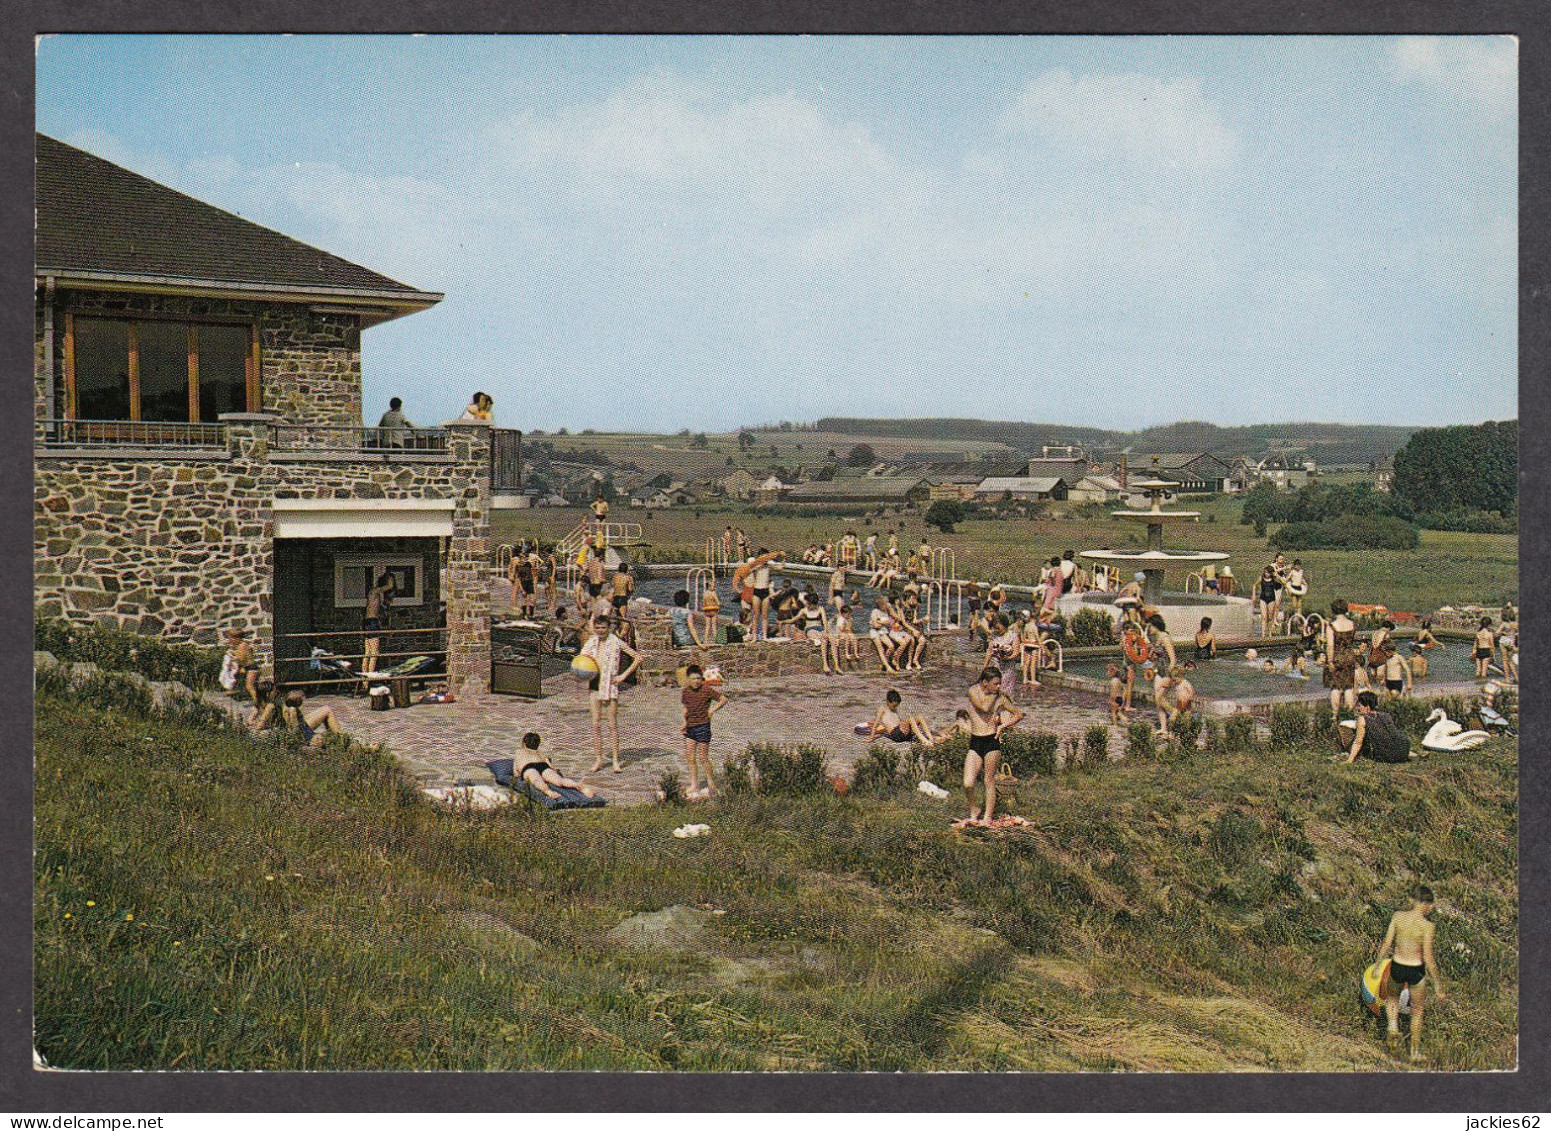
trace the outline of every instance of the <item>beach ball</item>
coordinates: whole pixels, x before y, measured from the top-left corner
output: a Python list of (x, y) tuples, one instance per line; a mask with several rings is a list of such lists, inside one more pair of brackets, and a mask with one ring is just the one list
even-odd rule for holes
[(1251, 648), (1246, 651), (1245, 655), (1247, 660), (1253, 661), (1258, 659), (1258, 650)]
[(595, 659), (586, 655), (578, 655), (573, 659), (570, 670), (573, 676), (579, 680), (590, 681), (599, 675), (599, 667)]

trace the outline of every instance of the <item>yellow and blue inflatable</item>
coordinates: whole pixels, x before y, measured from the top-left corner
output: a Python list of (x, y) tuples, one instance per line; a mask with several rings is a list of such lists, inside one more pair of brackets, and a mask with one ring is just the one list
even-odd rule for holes
[[(1391, 960), (1386, 958), (1372, 964), (1364, 971), (1360, 981), (1360, 997), (1365, 1007), (1376, 1016), (1382, 1016), (1384, 1012), (1384, 1001), (1388, 988)], [(1409, 1013), (1410, 999), (1410, 987), (1403, 987), (1399, 996), (1400, 1012)]]

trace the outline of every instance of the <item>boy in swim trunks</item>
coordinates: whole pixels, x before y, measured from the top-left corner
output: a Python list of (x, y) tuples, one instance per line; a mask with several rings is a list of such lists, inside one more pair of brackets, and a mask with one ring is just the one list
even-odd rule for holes
[(1494, 651), (1495, 637), (1492, 629), (1493, 623), (1491, 617), (1481, 617), (1479, 628), (1475, 635), (1473, 657), (1476, 668), (1476, 679), (1485, 681), (1489, 677), (1489, 670)]
[(1126, 712), (1125, 699), (1126, 683), (1121, 677), (1121, 669), (1116, 665), (1112, 663), (1107, 665), (1106, 672), (1111, 711), (1111, 725), (1118, 727), (1121, 723), (1121, 715)]
[[(709, 743), (711, 739), (711, 716), (727, 703), (726, 697), (717, 687), (705, 684), (702, 670), (699, 665), (690, 664), (686, 669), (686, 685), (681, 692), (681, 702), (684, 712), (685, 757), (689, 767), (690, 785), (686, 798), (692, 800), (708, 798), (713, 793), (712, 766), (709, 756)], [(705, 783), (703, 790), (699, 783), (700, 774), (703, 769)]]
[(561, 796), (556, 790), (560, 788), (571, 788), (590, 798), (597, 794), (591, 786), (569, 778), (562, 774), (540, 756), (538, 752), (541, 740), (538, 733), (529, 731), (523, 736), (521, 749), (517, 753), (515, 761), (519, 763), (515, 779), (524, 781), (533, 789), (552, 799), (558, 800)]
[(892, 742), (899, 743), (919, 741), (931, 746), (936, 741), (924, 719), (919, 716), (904, 717), (900, 713), (902, 698), (897, 690), (891, 689), (886, 693), (885, 702), (875, 715), (870, 725), (869, 738), (885, 738)]
[(1435, 1001), (1442, 1002), (1447, 999), (1434, 955), (1434, 925), (1428, 918), (1434, 908), (1434, 896), (1429, 887), (1417, 888), (1409, 910), (1393, 914), (1377, 954), (1380, 961), (1392, 955), (1385, 1006), (1388, 1027), (1387, 1040), (1394, 1044), (1400, 1037), (1398, 1025), (1399, 996), (1403, 988), (1409, 987), (1411, 1010), (1410, 1041), (1410, 1060), (1422, 1061), (1421, 1042), (1429, 979)]
[[(1001, 755), (1000, 737), (1003, 732), (1018, 723), (1024, 716), (1002, 690), (1002, 673), (997, 667), (988, 666), (982, 671), (979, 682), (968, 689), (969, 744), (964, 773), (964, 785), (971, 823), (988, 824), (994, 819), (996, 797), (996, 774)], [(974, 791), (977, 778), (983, 778), (985, 798), (984, 810), (974, 804)]]

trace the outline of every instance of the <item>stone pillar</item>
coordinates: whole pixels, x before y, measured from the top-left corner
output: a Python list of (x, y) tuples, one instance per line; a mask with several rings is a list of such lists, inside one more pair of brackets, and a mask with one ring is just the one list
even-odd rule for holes
[(453, 527), (441, 589), (446, 604), (449, 680), (455, 684), (489, 682), (488, 565), (490, 557), (490, 426), (487, 422), (459, 421), (444, 423), (451, 454), (455, 462)]
[[(253, 600), (252, 643), (261, 665), (273, 670), (275, 650), (274, 643), (273, 600), (274, 580), (273, 508), (263, 471), (268, 459), (269, 425), (281, 419), (268, 413), (228, 413), (217, 416), (224, 427), (233, 476), (229, 518), (236, 523), (239, 540), (252, 542), (239, 553), (243, 568), (235, 570), (229, 584)], [(259, 531), (250, 537), (249, 530)]]

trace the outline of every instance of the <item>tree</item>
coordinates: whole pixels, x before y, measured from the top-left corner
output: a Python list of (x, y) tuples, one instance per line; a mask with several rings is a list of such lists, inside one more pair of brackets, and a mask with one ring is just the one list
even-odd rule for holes
[(708, 438), (706, 434), (702, 432), (694, 435), (689, 444), (689, 448), (697, 450), (704, 450), (708, 448), (709, 444)]
[(1517, 420), (1423, 430), (1414, 433), (1395, 455), (1392, 490), (1416, 511), (1441, 512), (1479, 510), (1511, 514), (1517, 511)]
[(755, 445), (756, 441), (754, 435), (749, 431), (745, 429), (739, 432), (738, 437), (738, 443), (740, 450), (746, 452), (752, 449)]
[(873, 449), (865, 443), (859, 443), (853, 447), (848, 455), (846, 462), (849, 467), (858, 468), (870, 467), (878, 462)]
[(618, 497), (617, 487), (611, 473), (605, 473), (603, 477), (599, 482), (597, 490), (600, 498), (612, 504)]
[(951, 500), (937, 500), (930, 505), (924, 517), (924, 522), (929, 526), (934, 526), (944, 533), (953, 533), (954, 525), (964, 520), (964, 508), (960, 502)]

